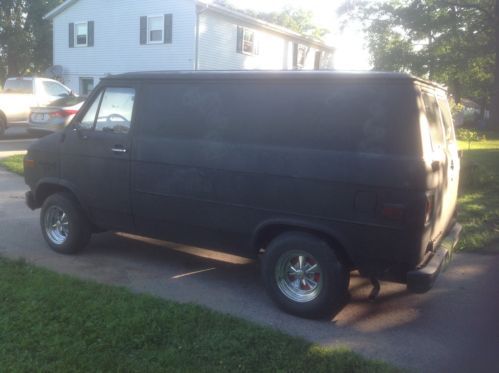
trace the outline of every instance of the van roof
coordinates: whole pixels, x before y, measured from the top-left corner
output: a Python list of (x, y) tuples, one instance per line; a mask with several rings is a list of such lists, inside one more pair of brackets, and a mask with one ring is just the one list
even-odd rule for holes
[(264, 80), (274, 79), (279, 80), (286, 80), (290, 79), (295, 80), (317, 80), (321, 81), (326, 80), (367, 80), (402, 81), (415, 81), (441, 89), (445, 88), (433, 82), (404, 73), (367, 71), (276, 71), (248, 70), (238, 71), (234, 70), (228, 71), (218, 71), (165, 71), (133, 72), (116, 75), (110, 75), (103, 79), (106, 80), (195, 80), (199, 79), (204, 80), (229, 80), (233, 79)]

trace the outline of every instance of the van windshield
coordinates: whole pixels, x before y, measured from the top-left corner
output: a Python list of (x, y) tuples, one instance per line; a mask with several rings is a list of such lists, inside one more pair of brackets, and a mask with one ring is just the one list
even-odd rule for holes
[(190, 84), (164, 83), (147, 84), (144, 88), (144, 117), (142, 131), (148, 135), (209, 141), (342, 151), (382, 154), (400, 154), (417, 155), (420, 150), (417, 103), (415, 90), (411, 84), (396, 84), (373, 82), (308, 82), (304, 81), (264, 82), (260, 81), (254, 82), (225, 81), (221, 82), (198, 82)]
[(33, 92), (33, 81), (31, 80), (19, 79), (10, 79), (5, 82), (4, 88), (4, 92), (9, 93), (32, 94)]

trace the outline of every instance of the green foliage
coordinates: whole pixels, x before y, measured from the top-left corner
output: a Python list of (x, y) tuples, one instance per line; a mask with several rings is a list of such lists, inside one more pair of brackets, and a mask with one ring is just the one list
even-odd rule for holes
[(52, 30), (51, 21), (43, 20), (43, 16), (58, 5), (64, 0), (0, 0), (0, 80), (3, 80), (7, 75), (14, 76), (28, 74), (34, 74), (42, 72), (52, 64)]
[(464, 128), (460, 128), (456, 130), (456, 135), (458, 139), (458, 140), (465, 141), (467, 142), (469, 151), (471, 148), (471, 143), (474, 142), (478, 142), (486, 139), (485, 138), (485, 137), (478, 132), (474, 130)]
[(448, 86), (458, 103), (462, 97), (473, 98), (483, 105), (488, 103), (492, 107), (499, 102), (496, 96), (495, 104), (491, 104), (495, 69), (495, 55), (498, 49), (494, 34), (499, 25), (499, 21), (493, 12), (498, 0), (389, 0), (378, 2), (351, 0), (345, 3), (340, 11), (346, 21), (355, 18), (362, 21), (368, 36), (368, 43), (375, 69), (382, 70), (409, 72), (441, 83)]
[(330, 32), (326, 29), (318, 27), (313, 23), (313, 13), (310, 11), (288, 7), (284, 8), (282, 11), (266, 13), (267, 12), (259, 12), (246, 9), (244, 10), (236, 8), (227, 0), (216, 0), (215, 3), (234, 10), (238, 11), (274, 24), (279, 25), (309, 37), (320, 39), (327, 35)]
[(24, 174), (23, 163), (24, 155), (14, 155), (16, 156), (7, 157), (9, 158), (0, 159), (0, 166), (1, 166), (12, 172), (16, 173), (22, 176)]
[(345, 349), (326, 349), (263, 327), (193, 305), (181, 305), (148, 296), (133, 294), (124, 289), (90, 283), (59, 275), (18, 262), (12, 262), (0, 258), (0, 359), (2, 371), (11, 372), (105, 372), (109, 371), (118, 372), (299, 372), (388, 372), (397, 371), (386, 364), (369, 361)]

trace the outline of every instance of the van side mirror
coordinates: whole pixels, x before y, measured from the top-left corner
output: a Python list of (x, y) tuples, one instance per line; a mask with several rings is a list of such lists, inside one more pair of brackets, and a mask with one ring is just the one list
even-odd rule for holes
[(464, 150), (459, 150), (458, 153), (459, 158), (462, 159), (464, 156)]

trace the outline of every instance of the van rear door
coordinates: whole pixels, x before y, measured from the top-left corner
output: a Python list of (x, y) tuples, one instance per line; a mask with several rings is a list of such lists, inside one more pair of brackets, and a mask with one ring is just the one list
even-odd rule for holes
[(440, 240), (444, 236), (453, 217), (456, 205), (459, 169), (459, 162), (453, 128), (450, 112), (442, 111), (441, 107), (448, 110), (448, 105), (444, 96), (437, 98), (435, 89), (422, 90), (422, 98), (426, 120), (426, 123), (422, 123), (423, 129), (426, 125), (428, 135), (426, 140), (429, 144), (424, 147), (425, 151), (425, 157), (431, 164), (431, 176), (429, 179), (431, 185), (428, 192), (432, 207), (432, 211), (428, 224), (431, 224), (431, 240), (435, 242)]
[(445, 215), (444, 220), (448, 223), (452, 221), (456, 208), (458, 193), (460, 169), (460, 162), (458, 148), (455, 136), (454, 126), (449, 104), (446, 95), (444, 91), (437, 91), (437, 100), (441, 115), (442, 122), (444, 129), (446, 147), (445, 148), (447, 159), (447, 187), (445, 191), (444, 200)]

